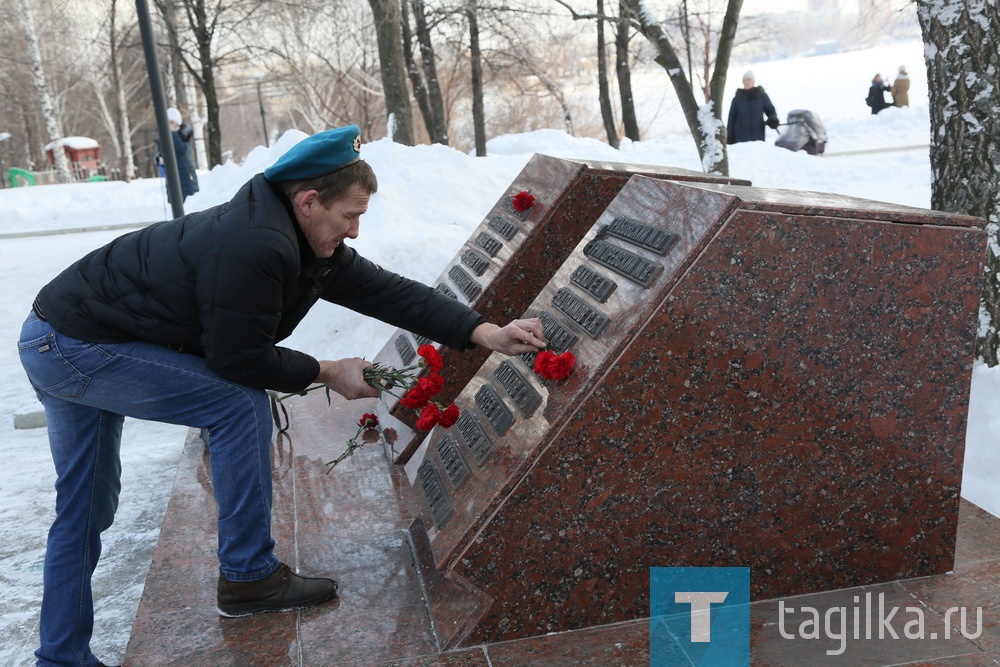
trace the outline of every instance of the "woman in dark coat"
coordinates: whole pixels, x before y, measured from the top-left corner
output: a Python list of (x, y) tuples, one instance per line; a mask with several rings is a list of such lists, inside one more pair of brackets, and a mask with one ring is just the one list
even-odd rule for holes
[(765, 116), (767, 120), (767, 126), (776, 129), (780, 124), (774, 107), (762, 86), (755, 86), (754, 74), (749, 70), (742, 76), (743, 88), (736, 91), (735, 97), (731, 103), (727, 126), (727, 144), (751, 141), (765, 141)]
[(866, 99), (866, 103), (871, 109), (872, 116), (876, 114), (887, 107), (893, 106), (885, 100), (884, 93), (891, 89), (883, 80), (880, 74), (876, 74), (873, 79)]

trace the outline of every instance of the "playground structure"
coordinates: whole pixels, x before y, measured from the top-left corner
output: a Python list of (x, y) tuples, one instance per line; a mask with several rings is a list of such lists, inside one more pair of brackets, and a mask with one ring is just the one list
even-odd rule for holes
[(109, 176), (105, 167), (100, 164), (100, 145), (96, 140), (86, 137), (73, 136), (64, 138), (56, 142), (51, 142), (45, 146), (47, 168), (43, 170), (32, 170), (14, 167), (6, 170), (4, 187), (23, 187), (59, 183), (58, 174), (55, 168), (55, 148), (61, 147), (68, 161), (73, 182), (95, 182), (108, 180)]

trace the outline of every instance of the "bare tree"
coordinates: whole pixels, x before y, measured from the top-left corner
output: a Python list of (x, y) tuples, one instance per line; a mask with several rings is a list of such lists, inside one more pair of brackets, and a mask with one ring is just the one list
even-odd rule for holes
[[(402, 4), (404, 53), (413, 91), (423, 118), (428, 135), (432, 142), (449, 145), (448, 132), (443, 99), (437, 71), (436, 58), (431, 36), (431, 28), (423, 0), (404, 0)], [(419, 65), (414, 53), (408, 8), (412, 9), (416, 37), (419, 53)]]
[(35, 86), (39, 100), (40, 109), (45, 121), (52, 149), (59, 182), (66, 183), (72, 180), (67, 159), (62, 146), (63, 135), (46, 79), (33, 18), (27, 0), (20, 0), (21, 17), (27, 42), (28, 54), (30, 58)]
[(173, 0), (173, 7), (168, 7), (172, 0), (155, 0), (159, 11), (165, 18), (172, 9), (181, 14), (181, 18), (174, 19), (177, 24), (165, 22), (171, 44), (175, 44), (183, 65), (195, 80), (205, 100), (208, 158), (211, 165), (222, 164), (222, 145), (218, 85), (216, 73), (223, 65), (246, 57), (247, 45), (241, 40), (241, 32), (250, 26), (259, 9), (265, 4), (265, 0), (237, 0), (231, 3), (210, 3), (205, 0)]
[(629, 46), (631, 26), (628, 19), (629, 9), (626, 0), (619, 0), (619, 19), (616, 23), (615, 37), (616, 53), (615, 67), (622, 107), (622, 118), (625, 136), (634, 141), (640, 141), (640, 136), (631, 84), (631, 72), (629, 56)]
[(1000, 312), (1000, 158), (1000, 88), (997, 84), (1000, 79), (1000, 6), (993, 0), (917, 0), (917, 12), (924, 40), (930, 102), (932, 191), (931, 207), (935, 209), (978, 216), (987, 220), (990, 237), (981, 316), (982, 323), (977, 354), (991, 366), (998, 364)]
[(277, 112), (288, 125), (315, 132), (352, 123), (359, 125), (366, 140), (385, 136), (387, 117), (378, 70), (378, 55), (373, 30), (356, 28), (371, 18), (368, 10), (363, 4), (347, 5), (301, 3), (279, 7), (274, 19), (278, 28), (276, 43), (270, 49), (268, 54), (273, 64), (269, 77), (279, 103)]
[(380, 71), (388, 116), (389, 134), (393, 141), (406, 145), (413, 145), (412, 115), (410, 105), (409, 89), (407, 85), (405, 60), (403, 52), (402, 31), (402, 15), (398, 0), (369, 0), (374, 19), (379, 51)]
[(622, 8), (656, 50), (656, 62), (665, 69), (673, 86), (698, 149), (704, 172), (728, 175), (728, 161), (726, 147), (726, 130), (721, 118), (722, 103), (728, 67), (743, 0), (729, 0), (719, 36), (714, 69), (711, 79), (709, 100), (702, 105), (697, 102), (690, 82), (684, 73), (684, 69), (667, 32), (644, 8), (642, 0), (622, 0)]
[[(92, 73), (95, 97), (98, 104), (99, 114), (109, 134), (124, 180), (129, 181), (135, 178), (136, 174), (132, 143), (132, 133), (128, 99), (141, 88), (134, 75), (143, 61), (135, 56), (125, 68), (131, 71), (123, 73), (122, 63), (124, 59), (123, 53), (128, 53), (126, 45), (134, 31), (135, 23), (120, 28), (120, 12), (118, 0), (110, 0), (107, 17), (107, 51), (106, 67), (96, 67)], [(130, 79), (134, 80), (131, 84), (126, 81)]]
[(479, 40), (478, 9), (476, 0), (466, 0), (465, 11), (468, 22), (470, 43), (470, 60), (472, 91), (472, 105), (476, 156), (486, 156), (485, 114), (483, 96), (482, 67), (482, 59)]
[(598, 86), (599, 100), (605, 132), (610, 146), (619, 148), (619, 137), (610, 98), (610, 90), (608, 76), (607, 58), (605, 41), (604, 8), (604, 0), (597, 0), (597, 48)]

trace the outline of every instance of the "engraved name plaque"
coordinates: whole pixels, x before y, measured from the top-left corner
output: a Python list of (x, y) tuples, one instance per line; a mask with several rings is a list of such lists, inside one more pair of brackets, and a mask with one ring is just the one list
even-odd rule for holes
[(632, 244), (652, 251), (660, 255), (665, 255), (675, 245), (679, 238), (677, 235), (656, 227), (627, 218), (618, 217), (602, 231), (607, 234), (624, 240)]
[(426, 344), (430, 344), (432, 342), (429, 338), (415, 334), (412, 334), (418, 346), (418, 347)]
[(477, 466), (482, 467), (494, 449), (492, 442), (486, 435), (477, 418), (471, 412), (463, 411), (457, 422), (457, 426), (462, 437), (469, 447)]
[(662, 265), (654, 263), (636, 254), (600, 239), (594, 239), (585, 246), (584, 253), (587, 257), (621, 275), (644, 287), (648, 287), (663, 270)]
[(543, 328), (543, 332), (549, 348), (558, 354), (565, 352), (570, 349), (577, 339), (576, 335), (561, 323), (549, 311), (542, 311), (539, 315)]
[(574, 272), (571, 276), (570, 280), (572, 284), (576, 285), (600, 302), (604, 304), (617, 287), (616, 283), (597, 272), (585, 266), (581, 265)]
[(490, 235), (482, 231), (474, 240), (475, 244), (487, 252), (491, 257), (495, 257), (503, 246), (502, 242)]
[(461, 257), (461, 262), (470, 268), (478, 276), (482, 276), (490, 264), (489, 260), (484, 257), (479, 253), (471, 249), (467, 249)]
[(436, 526), (441, 527), (453, 513), (453, 504), (445, 489), (443, 482), (437, 469), (431, 460), (425, 460), (419, 467), (417, 476), (418, 482), (430, 507), (432, 518)]
[(514, 366), (510, 360), (504, 360), (495, 371), (494, 375), (499, 383), (509, 394), (520, 411), (526, 418), (530, 418), (541, 403), (542, 399), (540, 394), (530, 385), (528, 381)]
[[(577, 336), (563, 325), (549, 311), (542, 311), (539, 315), (543, 328), (544, 337), (548, 344), (548, 349), (560, 355), (570, 349), (577, 340)], [(536, 353), (532, 352), (527, 352), (517, 356), (533, 373)]]
[(477, 392), (474, 399), (477, 406), (482, 412), (493, 429), (498, 435), (503, 436), (514, 422), (513, 414), (491, 385), (485, 384)]
[(531, 209), (529, 208), (519, 212), (513, 207), (513, 195), (505, 198), (502, 205), (504, 210), (516, 216), (522, 220), (526, 219)]
[(552, 304), (577, 324), (592, 338), (596, 339), (610, 321), (608, 316), (593, 309), (578, 296), (566, 288), (562, 288), (553, 296)]
[(436, 448), (446, 472), (454, 488), (458, 488), (468, 477), (470, 473), (470, 469), (463, 456), (456, 440), (451, 435), (446, 435), (437, 443)]
[(404, 335), (399, 335), (395, 341), (395, 347), (397, 352), (404, 363), (405, 364), (409, 364), (414, 358), (416, 353), (411, 344)]
[(482, 289), (469, 274), (460, 267), (456, 265), (451, 267), (448, 274), (458, 287), (464, 296), (471, 302), (479, 295)]
[(487, 225), (507, 241), (510, 241), (516, 233), (518, 229), (516, 224), (499, 216), (492, 216)]
[(457, 299), (457, 295), (444, 283), (439, 283), (435, 288), (435, 290), (453, 299)]

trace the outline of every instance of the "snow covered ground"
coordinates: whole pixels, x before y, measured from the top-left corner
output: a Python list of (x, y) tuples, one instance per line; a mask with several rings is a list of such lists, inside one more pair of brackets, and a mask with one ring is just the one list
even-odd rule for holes
[[(38, 409), (17, 358), (15, 340), (37, 289), (79, 256), (124, 232), (119, 226), (145, 224), (169, 216), (161, 181), (142, 180), (131, 183), (93, 183), (0, 190), (0, 341), (0, 401), (8, 413), (0, 427), (0, 517), (0, 664), (16, 667), (33, 664), (45, 537), (52, 514), (54, 478), (44, 429), (13, 429), (14, 416)], [(743, 71), (751, 67), (784, 118), (791, 109), (808, 109), (820, 114), (830, 137), (826, 157), (819, 158), (774, 147), (775, 134), (768, 130), (768, 141), (730, 146), (731, 175), (751, 180), (756, 186), (832, 192), (926, 208), (930, 203), (929, 126), (921, 43), (913, 42), (842, 54), (762, 63), (735, 63), (729, 73), (730, 89), (735, 90)], [(663, 71), (636, 76), (635, 93), (643, 110), (646, 140), (614, 150), (598, 140), (569, 137), (556, 129), (498, 137), (488, 143), (489, 158), (475, 158), (443, 146), (404, 147), (384, 140), (364, 145), (362, 153), (379, 175), (380, 189), (362, 223), (361, 236), (353, 245), (376, 262), (422, 281), (433, 282), (534, 152), (561, 157), (665, 165), (700, 170), (698, 157)], [(123, 488), (117, 522), (105, 535), (105, 554), (96, 577), (98, 615), (94, 649), (107, 664), (121, 660), (185, 436), (184, 428), (128, 420), (122, 442)], [(1000, 370), (977, 366), (973, 371), (963, 497), (1000, 516)], [(321, 303), (287, 343), (319, 357), (373, 356), (390, 336), (392, 328)], [(258, 148), (241, 165), (227, 164), (200, 174), (201, 192), (186, 202), (188, 212), (224, 202), (244, 183), (305, 135), (292, 130), (270, 149)], [(910, 108), (891, 108), (873, 117), (862, 100), (876, 70), (892, 78), (899, 64), (908, 65), (912, 80)]]

